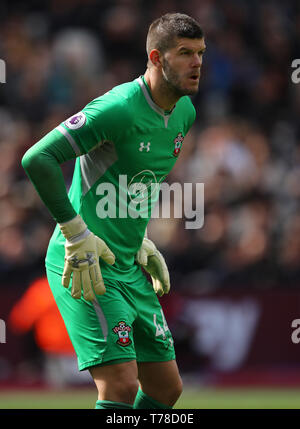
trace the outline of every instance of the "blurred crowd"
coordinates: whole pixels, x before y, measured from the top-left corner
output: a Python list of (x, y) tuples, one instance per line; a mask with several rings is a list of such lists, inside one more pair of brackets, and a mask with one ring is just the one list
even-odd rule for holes
[[(42, 2), (0, 2), (0, 58), (6, 62), (6, 83), (0, 84), (0, 285), (27, 283), (43, 273), (45, 252), (55, 224), (21, 167), (21, 159), (26, 150), (61, 122), (84, 107), (87, 103), (116, 85), (133, 79), (144, 73), (146, 66), (145, 40), (148, 27), (152, 20), (167, 12), (184, 12), (196, 18), (202, 25), (206, 37), (207, 51), (205, 55), (199, 92), (193, 99), (197, 114), (196, 122), (186, 138), (176, 166), (168, 178), (169, 182), (205, 183), (205, 225), (197, 230), (187, 230), (183, 219), (154, 219), (150, 222), (149, 235), (165, 255), (170, 268), (173, 287), (184, 290), (202, 291), (228, 287), (252, 287), (256, 288), (297, 287), (300, 279), (300, 129), (299, 125), (300, 103), (300, 86), (291, 81), (291, 61), (300, 56), (300, 4), (295, 0), (283, 1), (209, 0), (154, 0), (150, 2), (143, 0), (53, 0)], [(67, 188), (71, 182), (74, 162), (70, 161), (62, 166)]]

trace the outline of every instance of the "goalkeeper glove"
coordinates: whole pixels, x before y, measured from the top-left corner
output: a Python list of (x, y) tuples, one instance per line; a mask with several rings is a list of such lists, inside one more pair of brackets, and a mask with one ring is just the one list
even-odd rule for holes
[(170, 279), (168, 269), (165, 261), (162, 255), (158, 250), (153, 242), (147, 238), (144, 238), (142, 245), (138, 252), (136, 256), (136, 260), (145, 270), (145, 271), (149, 273), (152, 279), (154, 291), (161, 297), (164, 293), (168, 293), (170, 289)]
[(93, 287), (96, 294), (101, 295), (106, 291), (100, 269), (99, 261), (99, 257), (109, 264), (114, 264), (116, 258), (104, 241), (88, 230), (87, 225), (78, 214), (75, 218), (67, 222), (59, 224), (62, 233), (66, 239), (65, 246), (65, 261), (64, 270), (62, 278), (62, 285), (68, 289), (72, 272), (73, 274), (72, 287), (71, 294), (73, 298), (80, 299), (83, 288), (83, 297), (88, 301), (92, 301), (95, 297)]

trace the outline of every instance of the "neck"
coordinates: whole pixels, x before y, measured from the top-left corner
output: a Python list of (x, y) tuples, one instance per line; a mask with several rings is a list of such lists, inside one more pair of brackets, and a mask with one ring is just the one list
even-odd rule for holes
[(150, 89), (152, 97), (155, 103), (160, 107), (166, 111), (169, 111), (173, 109), (180, 96), (174, 94), (166, 84), (162, 78), (162, 77), (151, 71), (151, 69), (147, 69), (144, 75), (144, 77)]

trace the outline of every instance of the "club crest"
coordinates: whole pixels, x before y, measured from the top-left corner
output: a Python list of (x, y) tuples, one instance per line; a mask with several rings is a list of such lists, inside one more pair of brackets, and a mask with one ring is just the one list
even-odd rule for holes
[(113, 332), (118, 335), (117, 345), (118, 344), (121, 346), (125, 347), (131, 344), (132, 342), (129, 337), (129, 332), (131, 332), (131, 327), (125, 324), (127, 323), (123, 321), (118, 322), (118, 325), (113, 328)]
[(182, 145), (184, 138), (184, 137), (181, 132), (180, 132), (174, 140), (175, 147), (173, 153), (173, 155), (177, 157), (179, 155)]

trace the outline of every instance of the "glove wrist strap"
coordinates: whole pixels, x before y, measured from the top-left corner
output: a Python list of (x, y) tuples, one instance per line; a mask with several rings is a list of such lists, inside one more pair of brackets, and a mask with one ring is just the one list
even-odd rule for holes
[(82, 219), (80, 215), (77, 215), (77, 216), (69, 221), (64, 223), (60, 223), (59, 226), (64, 237), (69, 241), (75, 242), (83, 238), (83, 233), (85, 237), (90, 232), (87, 228), (87, 226), (83, 220)]
[(90, 233), (89, 229), (87, 229), (81, 233), (71, 237), (68, 239), (67, 240), (71, 243), (76, 243), (83, 239), (87, 237)]

